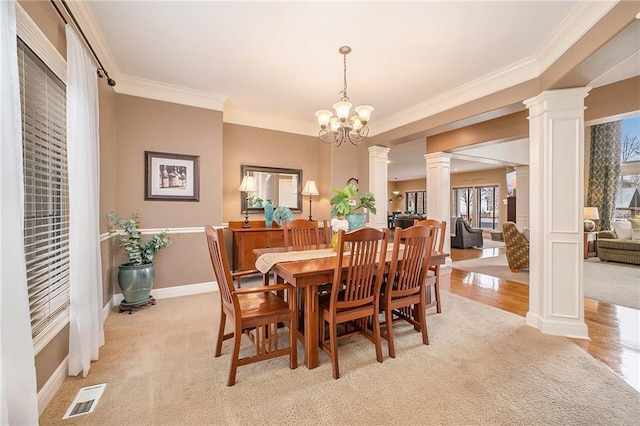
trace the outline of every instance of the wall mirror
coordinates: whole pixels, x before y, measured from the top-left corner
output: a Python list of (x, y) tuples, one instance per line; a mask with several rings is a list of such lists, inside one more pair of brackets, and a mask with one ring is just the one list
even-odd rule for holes
[(241, 165), (241, 178), (248, 175), (254, 176), (257, 190), (246, 195), (258, 197), (262, 202), (247, 205), (247, 198), (241, 198), (241, 208), (244, 212), (246, 208), (251, 213), (263, 213), (263, 203), (270, 199), (275, 207), (280, 206), (285, 206), (290, 208), (293, 213), (302, 213), (302, 196), (301, 194), (302, 170), (259, 166)]

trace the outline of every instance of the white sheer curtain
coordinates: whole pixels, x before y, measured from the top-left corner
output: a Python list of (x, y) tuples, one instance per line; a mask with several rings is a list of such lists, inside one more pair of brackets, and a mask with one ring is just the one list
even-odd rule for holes
[(96, 67), (90, 59), (71, 27), (66, 26), (67, 47), (67, 137), (69, 180), (70, 220), (70, 325), (69, 360), (69, 375), (76, 375), (82, 372), (85, 377), (90, 369), (91, 360), (97, 360), (99, 356), (99, 349), (104, 343), (104, 333), (101, 319), (102, 303), (102, 278), (99, 233), (99, 147), (98, 124), (98, 92)]
[(24, 203), (20, 93), (18, 76), (15, 1), (0, 1), (0, 209), (0, 386), (0, 425), (38, 424), (37, 394), (33, 344), (31, 333), (23, 234), (24, 216)]

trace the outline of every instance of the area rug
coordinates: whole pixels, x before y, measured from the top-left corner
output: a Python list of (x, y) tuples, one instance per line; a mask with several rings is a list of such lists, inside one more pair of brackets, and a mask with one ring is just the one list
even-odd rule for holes
[[(384, 363), (376, 362), (373, 344), (360, 335), (344, 341), (338, 347), (341, 379), (333, 380), (329, 358), (321, 351), (319, 368), (308, 370), (303, 364), (303, 351), (299, 344), (298, 369), (289, 370), (287, 357), (239, 367), (236, 386), (226, 387), (232, 342), (225, 342), (221, 358), (213, 357), (220, 306), (218, 293), (159, 300), (156, 306), (128, 315), (112, 312), (105, 325), (106, 343), (87, 377), (68, 378), (40, 418), (40, 425), (57, 424), (80, 387), (98, 383), (107, 383), (105, 392), (93, 413), (68, 421), (64, 424), (119, 425), (253, 425), (259, 424), (368, 425), (414, 424), (475, 425), (497, 424), (556, 425), (633, 425), (640, 417), (640, 394), (609, 369), (566, 338), (544, 335), (525, 325), (522, 317), (443, 292), (443, 313), (427, 315), (430, 345), (423, 346), (420, 335), (410, 326), (398, 324), (396, 328), (396, 359), (388, 358), (387, 345), (383, 343)], [(245, 337), (241, 351), (250, 351), (251, 345)], [(286, 340), (287, 331), (284, 327), (280, 335)]]
[[(631, 308), (640, 309), (640, 266), (610, 262), (602, 262), (597, 258), (591, 258), (584, 261), (584, 296), (588, 298)], [(529, 283), (529, 271), (510, 272), (505, 254), (496, 256), (452, 262), (452, 268), (478, 273), (525, 284)]]

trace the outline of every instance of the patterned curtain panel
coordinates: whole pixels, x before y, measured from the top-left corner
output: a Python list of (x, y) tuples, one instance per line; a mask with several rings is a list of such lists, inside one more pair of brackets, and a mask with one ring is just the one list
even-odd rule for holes
[(616, 121), (591, 127), (591, 138), (589, 180), (587, 199), (587, 206), (598, 207), (600, 220), (598, 229), (610, 230), (610, 223), (615, 207), (616, 193), (620, 176), (620, 163), (622, 130), (622, 121)]

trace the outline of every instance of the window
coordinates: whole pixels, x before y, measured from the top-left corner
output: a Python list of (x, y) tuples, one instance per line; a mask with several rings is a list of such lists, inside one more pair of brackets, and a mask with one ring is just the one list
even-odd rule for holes
[(425, 215), (427, 214), (426, 207), (426, 191), (407, 191), (406, 194), (406, 211)]
[(23, 133), (24, 225), (24, 240), (32, 333), (34, 339), (58, 319), (66, 317), (69, 301), (69, 211), (66, 139), (66, 86), (23, 41), (18, 38), (18, 62), (19, 66)]
[(500, 225), (498, 198), (499, 199), (499, 185), (487, 185), (489, 186), (473, 187), (454, 188), (453, 193), (453, 211), (455, 216), (461, 217), (469, 221), (472, 226), (477, 226), (484, 229), (498, 229)]
[(621, 153), (620, 164), (621, 162), (620, 178), (616, 195), (614, 212), (613, 217), (618, 218), (629, 218), (640, 217), (640, 116), (622, 120), (622, 130)]

